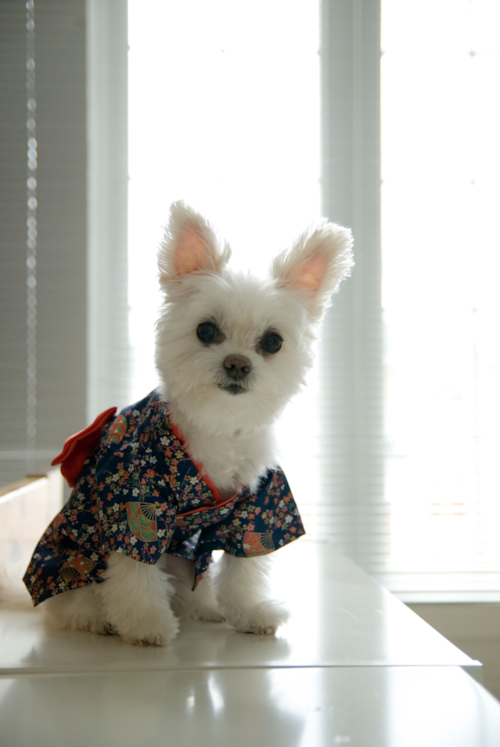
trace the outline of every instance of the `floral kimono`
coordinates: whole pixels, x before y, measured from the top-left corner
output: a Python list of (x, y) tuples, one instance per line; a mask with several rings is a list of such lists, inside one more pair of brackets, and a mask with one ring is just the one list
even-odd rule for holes
[(54, 519), (37, 545), (24, 578), (35, 605), (56, 594), (101, 581), (109, 552), (119, 552), (143, 563), (155, 564), (164, 552), (195, 560), (194, 588), (209, 566), (212, 550), (221, 550), (240, 557), (268, 554), (305, 534), (303, 525), (284, 473), (279, 468), (268, 470), (262, 477), (254, 495), (246, 487), (227, 500), (223, 500), (212, 482), (192, 460), (183, 444), (183, 436), (169, 419), (168, 407), (154, 390), (149, 396), (115, 416), (116, 408), (105, 411), (89, 427), (67, 440), (62, 453), (52, 463), (62, 463), (62, 473), (74, 489), (68, 502)]

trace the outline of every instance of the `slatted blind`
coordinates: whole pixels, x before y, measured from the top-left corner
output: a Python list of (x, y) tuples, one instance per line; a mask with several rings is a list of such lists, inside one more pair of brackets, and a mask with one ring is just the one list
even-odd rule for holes
[(324, 0), (321, 6), (321, 53), (322, 212), (332, 219), (352, 228), (355, 241), (355, 267), (351, 277), (342, 287), (327, 317), (320, 344), (317, 414), (319, 425), (319, 453), (320, 488), (315, 529), (318, 536), (331, 539), (370, 571), (380, 557), (388, 552), (389, 534), (389, 515), (384, 499), (383, 401), (380, 227), (380, 2), (357, 0), (343, 2)]
[(88, 142), (88, 316), (87, 343), (88, 356), (87, 403), (87, 421), (91, 422), (99, 413), (111, 406), (123, 407), (131, 403), (131, 350), (129, 332), (128, 213), (128, 50), (127, 27), (128, 8), (126, 0), (87, 0), (87, 112)]
[[(379, 4), (359, 1), (322, 3), (323, 211), (354, 227), (357, 263), (351, 281), (344, 286), (328, 318), (321, 346), (319, 403), (321, 488), (317, 520), (318, 534), (331, 539), (406, 601), (498, 601), (500, 597), (500, 482), (498, 472), (500, 397), (497, 392), (500, 370), (498, 276), (500, 237), (497, 223), (500, 113), (496, 92), (500, 79), (499, 4), (480, 0), (471, 3), (382, 1), (382, 29)], [(380, 215), (384, 226), (380, 243)]]
[(68, 435), (82, 427), (86, 414), (86, 101), (85, 3), (56, 0), (27, 1), (5, 0), (0, 5), (0, 208), (1, 212), (0, 333), (0, 481), (5, 484), (29, 473), (45, 469)]

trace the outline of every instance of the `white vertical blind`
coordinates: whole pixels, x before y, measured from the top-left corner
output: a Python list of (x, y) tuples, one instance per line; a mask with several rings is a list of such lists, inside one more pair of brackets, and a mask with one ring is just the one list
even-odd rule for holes
[[(382, 8), (382, 90), (380, 110), (379, 11), (374, 3), (359, 1), (322, 3), (322, 80), (323, 190), (324, 210), (354, 227), (357, 266), (333, 308), (322, 343), (320, 372), (321, 484), (320, 534), (331, 538), (405, 600), (487, 601), (500, 599), (500, 551), (497, 539), (500, 520), (500, 480), (498, 473), (500, 394), (500, 339), (497, 331), (500, 308), (496, 282), (499, 266), (500, 233), (496, 218), (499, 201), (500, 108), (496, 94), (500, 81), (499, 6), (492, 2), (402, 2), (384, 0)], [(380, 262), (380, 213), (382, 217), (382, 266)], [(384, 178), (380, 206), (380, 175)], [(382, 156), (380, 164), (380, 111)]]
[(324, 213), (331, 219), (352, 227), (355, 244), (355, 265), (351, 278), (341, 287), (327, 318), (321, 341), (319, 374), (320, 382), (318, 399), (320, 489), (316, 530), (319, 536), (329, 538), (370, 571), (389, 548), (389, 516), (384, 497), (383, 413), (382, 394), (382, 333), (380, 267), (380, 4), (371, 0), (322, 0), (321, 12), (322, 197)]
[(122, 0), (87, 0), (87, 76), (88, 94), (87, 123), (89, 148), (88, 157), (88, 288), (87, 371), (87, 418), (90, 423), (97, 414), (112, 406), (123, 407), (131, 403), (131, 350), (128, 331), (128, 227), (128, 127), (127, 84), (128, 80), (127, 3)]

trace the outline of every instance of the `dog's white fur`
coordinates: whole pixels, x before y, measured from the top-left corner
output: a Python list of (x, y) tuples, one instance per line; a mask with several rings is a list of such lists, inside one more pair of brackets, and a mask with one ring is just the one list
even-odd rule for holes
[[(292, 396), (299, 390), (312, 361), (311, 346), (317, 326), (331, 297), (352, 266), (350, 231), (323, 220), (305, 232), (288, 252), (283, 252), (274, 261), (270, 278), (264, 281), (226, 268), (230, 255), (229, 245), (221, 243), (206, 220), (182, 202), (172, 205), (169, 224), (159, 254), (160, 283), (166, 295), (157, 326), (156, 361), (161, 380), (161, 395), (169, 404), (173, 420), (184, 433), (191, 456), (201, 464), (224, 498), (230, 496), (243, 484), (254, 490), (265, 469), (276, 464), (272, 425)], [(238, 631), (271, 634), (289, 617), (283, 605), (270, 599), (268, 579), (270, 557), (242, 558), (224, 554), (212, 573), (192, 592), (193, 563), (167, 554), (155, 565), (142, 564), (118, 553), (110, 553), (104, 582), (62, 594), (45, 601), (43, 605), (57, 626), (100, 633), (116, 632), (128, 643), (162, 645), (173, 639), (179, 629), (179, 618), (225, 620)], [(220, 387), (230, 383), (223, 364), (228, 355), (246, 356), (252, 369), (241, 385), (245, 390), (235, 395)], [(198, 324), (213, 321), (223, 334), (218, 344), (204, 345), (196, 335)], [(265, 331), (277, 332), (283, 339), (282, 348), (275, 354), (265, 354), (258, 345)]]

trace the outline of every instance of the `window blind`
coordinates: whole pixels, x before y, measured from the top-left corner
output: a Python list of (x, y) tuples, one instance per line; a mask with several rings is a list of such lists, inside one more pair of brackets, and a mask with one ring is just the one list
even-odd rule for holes
[(29, 473), (45, 469), (68, 435), (80, 429), (85, 422), (86, 388), (86, 201), (85, 4), (48, 0), (42, 2), (6, 0), (0, 4), (0, 206), (1, 213), (0, 332), (0, 482), (6, 484)]
[(88, 325), (86, 342), (88, 351), (87, 408), (87, 421), (91, 422), (102, 411), (112, 406), (123, 407), (131, 403), (131, 350), (129, 334), (128, 269), (128, 78), (127, 3), (122, 0), (87, 0), (87, 70), (88, 186), (87, 194), (88, 214)]
[(360, 0), (336, 1), (324, 0), (321, 5), (321, 57), (322, 212), (331, 219), (352, 228), (355, 242), (355, 265), (351, 278), (343, 285), (328, 314), (320, 342), (317, 412), (319, 427), (319, 447), (318, 456), (320, 483), (315, 531), (319, 537), (328, 538), (370, 571), (389, 550), (389, 514), (384, 495), (383, 384), (382, 356), (383, 352), (381, 301), (380, 199), (380, 3)]
[(494, 93), (500, 76), (500, 49), (496, 32), (500, 13), (496, 3), (400, 2), (384, 0), (382, 5), (360, 1), (322, 3), (323, 211), (354, 227), (357, 265), (330, 312), (321, 348), (319, 403), (321, 483), (318, 534), (331, 539), (405, 601), (497, 601), (500, 597), (500, 555), (497, 537), (500, 520), (500, 482), (498, 471), (500, 398), (497, 393), (500, 355), (497, 328), (500, 311), (496, 286), (500, 237), (497, 222), (500, 110)]

